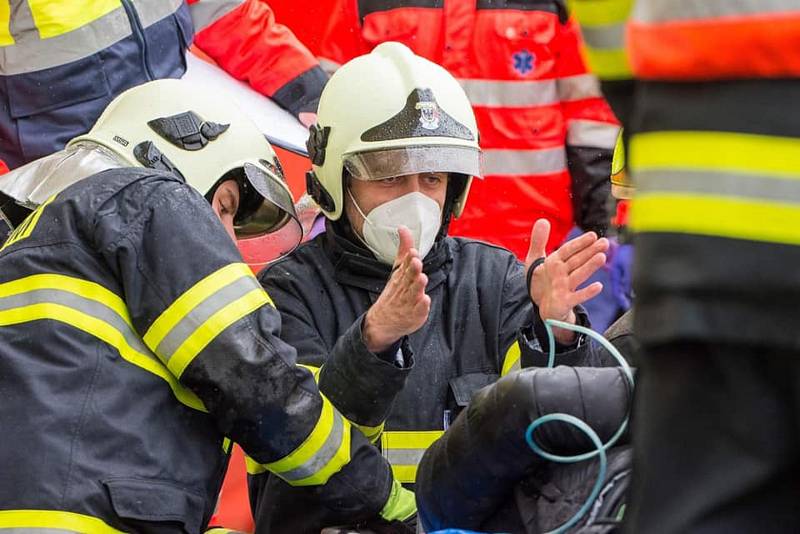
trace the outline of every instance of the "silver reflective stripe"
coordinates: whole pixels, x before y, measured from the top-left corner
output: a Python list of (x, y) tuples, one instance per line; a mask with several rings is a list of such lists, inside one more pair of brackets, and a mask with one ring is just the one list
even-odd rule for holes
[(195, 32), (199, 32), (242, 4), (245, 0), (200, 0), (190, 6), (191, 14), (195, 30)]
[(558, 102), (557, 86), (555, 80), (529, 81), (509, 81), (466, 79), (459, 79), (460, 83), (464, 89), (472, 105), (486, 107), (524, 107), (554, 104)]
[[(97, 301), (89, 299), (70, 292), (56, 289), (39, 289), (16, 294), (6, 297), (0, 298), (0, 312), (29, 305), (52, 303), (68, 307), (103, 321), (121, 333), (128, 344), (137, 351), (157, 361), (156, 357), (146, 347), (141, 339), (130, 327), (123, 318), (118, 315), (113, 309)], [(51, 320), (60, 320), (55, 315)]]
[[(5, 47), (0, 48), (0, 71), (5, 76), (37, 71), (61, 65), (84, 58), (110, 46), (131, 34), (131, 27), (124, 9), (119, 7), (94, 21), (70, 32), (43, 40), (39, 38), (38, 29), (28, 29), (25, 18), (17, 19), (15, 12), (12, 16), (11, 29), (16, 43)], [(25, 24), (24, 28), (18, 25)]]
[(571, 146), (593, 147), (613, 150), (616, 144), (620, 129), (620, 127), (616, 125), (598, 121), (578, 119), (568, 121), (567, 144)]
[(342, 444), (343, 438), (344, 424), (342, 416), (338, 411), (334, 411), (333, 418), (333, 426), (330, 433), (322, 446), (305, 462), (301, 465), (291, 470), (275, 474), (288, 482), (296, 481), (307, 478), (316, 474), (326, 466), (335, 456)]
[(260, 286), (255, 278), (251, 276), (246, 276), (237, 279), (212, 294), (195, 307), (174, 326), (158, 345), (156, 352), (162, 359), (164, 363), (168, 362), (184, 342), (202, 325), (219, 310), (255, 289), (260, 289)]
[[(131, 35), (131, 25), (124, 7), (119, 7), (85, 25), (66, 33), (45, 39), (41, 39), (26, 1), (20, 2), (18, 9), (12, 10), (10, 31), (15, 40), (14, 44), (0, 48), (0, 73), (6, 76), (37, 71), (62, 65), (90, 56), (106, 48)], [(182, 4), (182, 0), (132, 0), (142, 25), (147, 27), (173, 13)]]
[(604, 25), (592, 26), (586, 25), (581, 27), (581, 32), (587, 46), (594, 49), (609, 50), (620, 49), (624, 48), (625, 42), (625, 24), (614, 24), (612, 25)]
[(321, 67), (326, 73), (331, 74), (335, 72), (341, 65), (340, 63), (334, 61), (327, 58), (321, 57), (316, 57)]
[(633, 20), (647, 23), (662, 22), (677, 20), (687, 20), (706, 19), (742, 15), (777, 13), (790, 11), (799, 12), (800, 8), (797, 0), (639, 0), (635, 4), (632, 16)]
[(526, 175), (558, 173), (567, 169), (566, 153), (562, 146), (550, 149), (536, 150), (516, 150), (486, 149), (483, 153), (483, 165), (484, 175)]
[(779, 178), (724, 171), (702, 171), (670, 169), (641, 171), (635, 174), (637, 192), (659, 192), (692, 193), (746, 198), (786, 203), (791, 202), (800, 203), (800, 168), (797, 177), (783, 179)]
[(590, 98), (594, 98), (602, 96), (599, 82), (595, 75), (589, 73), (585, 74), (559, 78), (557, 82), (559, 96), (562, 101), (572, 101)]
[(159, 21), (176, 12), (183, 3), (183, 0), (131, 0), (135, 8), (140, 21), (141, 25), (146, 28)]
[(417, 466), (420, 462), (427, 449), (389, 449), (384, 451), (384, 456), (391, 465), (398, 466)]

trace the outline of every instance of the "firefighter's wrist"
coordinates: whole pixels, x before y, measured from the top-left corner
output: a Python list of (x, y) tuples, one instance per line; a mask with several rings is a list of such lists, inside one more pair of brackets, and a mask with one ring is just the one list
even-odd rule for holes
[[(570, 345), (574, 343), (578, 335), (577, 333), (571, 330), (559, 328), (560, 327), (553, 327), (553, 334), (557, 343), (561, 345)], [(560, 321), (571, 324), (576, 324), (577, 318), (574, 309), (570, 309), (567, 315), (563, 319), (559, 319)]]
[(374, 354), (383, 353), (401, 340), (403, 334), (398, 334), (393, 332), (379, 321), (375, 317), (375, 307), (373, 306), (366, 313), (362, 326), (362, 338), (367, 349)]

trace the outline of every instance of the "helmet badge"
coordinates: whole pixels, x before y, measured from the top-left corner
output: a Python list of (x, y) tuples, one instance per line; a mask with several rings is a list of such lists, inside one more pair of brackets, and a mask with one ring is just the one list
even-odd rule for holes
[(435, 130), (439, 128), (440, 124), (440, 111), (436, 101), (420, 101), (415, 104), (415, 108), (420, 112), (419, 121), (422, 127), (428, 130)]

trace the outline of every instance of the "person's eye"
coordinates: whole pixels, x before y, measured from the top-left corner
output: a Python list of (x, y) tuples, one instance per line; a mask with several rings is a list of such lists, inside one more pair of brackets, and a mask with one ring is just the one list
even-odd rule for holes
[(431, 175), (426, 175), (424, 178), (425, 182), (430, 185), (437, 185), (443, 182), (443, 177), (439, 175), (433, 174), (429, 174)]
[(380, 180), (381, 183), (385, 185), (395, 185), (401, 182), (401, 177), (390, 177)]

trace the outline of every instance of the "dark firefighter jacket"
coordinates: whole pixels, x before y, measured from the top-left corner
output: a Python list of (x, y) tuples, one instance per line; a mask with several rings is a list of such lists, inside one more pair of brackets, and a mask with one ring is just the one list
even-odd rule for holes
[(129, 168), (107, 170), (67, 188), (36, 210), (11, 236), (0, 253), (0, 426), (4, 435), (0, 443), (0, 530), (63, 529), (79, 532), (201, 532), (212, 513), (226, 465), (230, 439), (241, 444), (248, 454), (294, 485), (323, 501), (330, 513), (380, 512), (392, 487), (391, 471), (369, 442), (319, 394), (311, 372), (294, 365), (295, 351), (277, 337), (281, 319), (202, 196), (174, 176), (156, 171)]
[[(429, 279), (426, 291), (432, 300), (429, 321), (403, 343), (401, 368), (367, 351), (361, 336), (362, 318), (384, 287), (390, 271), (355, 242), (348, 225), (328, 222), (326, 232), (260, 273), (260, 280), (274, 300), (282, 318), (281, 339), (297, 348), (299, 362), (319, 369), (319, 388), (348, 419), (361, 426), (362, 431), (380, 446), (398, 480), (408, 485), (415, 481), (418, 463), (428, 446), (441, 436), (444, 429), (477, 390), (497, 380), (500, 376), (520, 367), (545, 362), (535, 338), (546, 340), (540, 320), (533, 331), (534, 308), (528, 296), (522, 265), (510, 252), (485, 243), (457, 238), (441, 238), (424, 260), (424, 271)], [(254, 476), (251, 495), (259, 532), (310, 532), (321, 524), (318, 510), (273, 476)], [(576, 351), (568, 351), (559, 361), (570, 358)]]
[[(526, 443), (525, 434), (529, 424), (545, 414), (566, 413), (585, 421), (604, 443), (616, 433), (628, 413), (632, 390), (627, 378), (620, 367), (596, 368), (558, 366), (554, 368), (525, 369), (507, 376), (476, 394), (470, 405), (441, 439), (431, 446), (420, 464), (417, 482), (417, 498), (420, 520), (428, 531), (450, 528), (536, 534), (554, 529), (570, 519), (587, 498), (597, 475), (597, 464), (594, 460), (568, 465), (555, 464), (535, 454)], [(630, 470), (630, 451), (623, 446), (609, 450), (609, 463), (603, 490), (594, 510), (579, 525), (586, 530), (570, 531), (601, 534), (612, 531), (597, 524), (601, 516), (616, 516), (624, 499), (625, 477)], [(594, 447), (586, 436), (576, 428), (560, 422), (551, 422), (534, 431), (534, 440), (543, 449), (556, 455), (573, 455), (592, 451)], [(624, 434), (617, 444), (624, 445), (629, 437)]]

